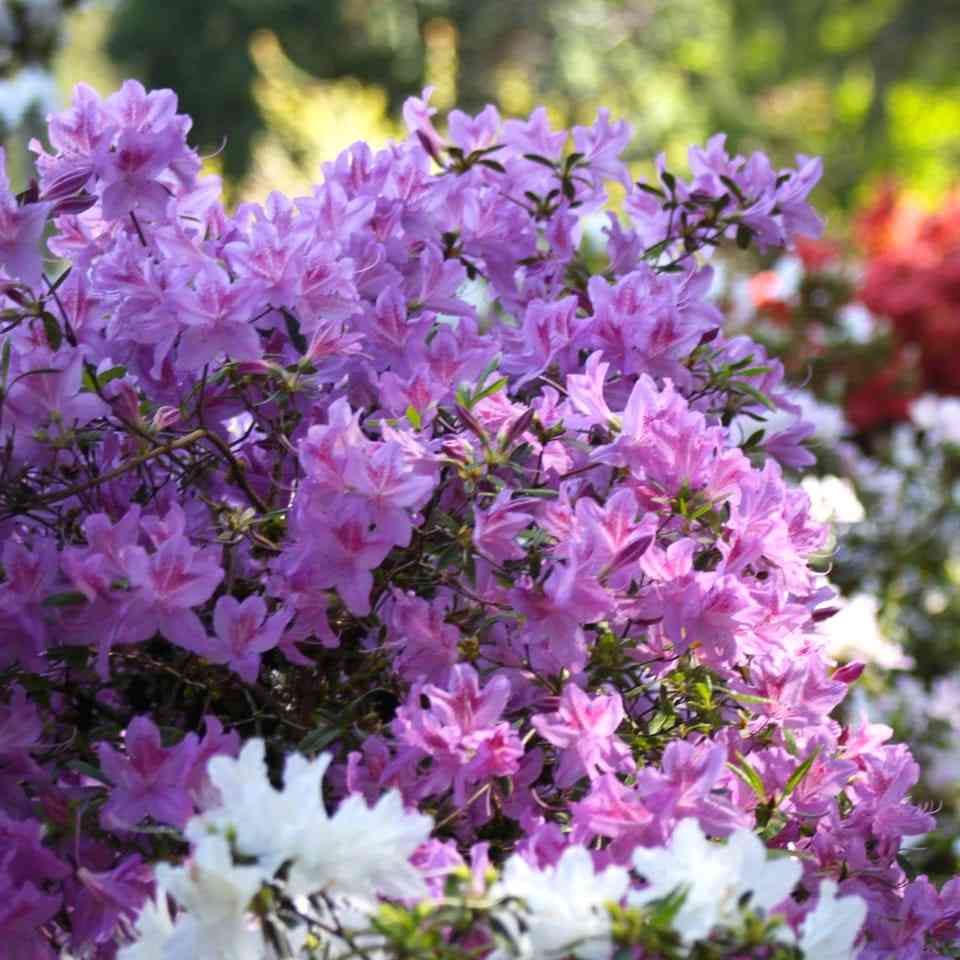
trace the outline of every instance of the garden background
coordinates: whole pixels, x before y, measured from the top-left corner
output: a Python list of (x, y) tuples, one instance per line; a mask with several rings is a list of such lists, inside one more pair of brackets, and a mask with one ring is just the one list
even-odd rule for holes
[(803, 482), (834, 538), (817, 562), (843, 592), (839, 611), (826, 625), (837, 660), (866, 666), (846, 711), (889, 724), (919, 757), (924, 776), (912, 799), (940, 812), (937, 829), (911, 851), (912, 867), (940, 882), (960, 872), (960, 467), (960, 73), (960, 6), (940, 0), (626, 0), (236, 0), (199, 6), (196, 0), (0, 3), (0, 117), (14, 189), (24, 189), (28, 135), (41, 133), (45, 113), (63, 106), (80, 79), (106, 94), (131, 76), (150, 88), (172, 88), (194, 123), (191, 135), (210, 173), (222, 175), (229, 201), (262, 200), (270, 190), (306, 191), (322, 164), (360, 138), (377, 147), (403, 135), (403, 100), (433, 86), (433, 106), (476, 113), (488, 102), (515, 116), (544, 103), (554, 127), (592, 123), (600, 106), (632, 122), (636, 133), (624, 158), (633, 177), (654, 177), (653, 155), (663, 150), (671, 167), (684, 166), (687, 146), (725, 130), (730, 152), (768, 151), (776, 167), (793, 163), (796, 153), (823, 156), (824, 175), (812, 198), (828, 224), (821, 240), (803, 242), (792, 253), (747, 251), (718, 255), (713, 297), (725, 306), (731, 333), (747, 333), (784, 361), (798, 401), (818, 429), (810, 444), (817, 463)]

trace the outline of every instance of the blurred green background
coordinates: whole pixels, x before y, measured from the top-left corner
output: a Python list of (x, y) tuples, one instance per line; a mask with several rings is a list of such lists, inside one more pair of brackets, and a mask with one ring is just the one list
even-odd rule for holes
[[(233, 197), (261, 195), (269, 188), (297, 189), (317, 177), (319, 163), (360, 136), (380, 142), (397, 133), (402, 99), (432, 83), (437, 106), (477, 110), (489, 101), (514, 114), (545, 102), (558, 122), (589, 122), (600, 104), (630, 119), (636, 130), (632, 158), (640, 165), (660, 150), (680, 161), (687, 144), (724, 130), (740, 152), (761, 146), (783, 163), (798, 152), (824, 155), (827, 173), (817, 199), (836, 226), (888, 173), (932, 201), (952, 183), (960, 160), (960, 2), (956, 0), (366, 0), (119, 0), (79, 3), (62, 0), (62, 41), (51, 62), (63, 98), (78, 79), (106, 91), (130, 75), (153, 87), (172, 86), (195, 121), (194, 139), (227, 179)], [(6, 0), (13, 9), (27, 0)]]

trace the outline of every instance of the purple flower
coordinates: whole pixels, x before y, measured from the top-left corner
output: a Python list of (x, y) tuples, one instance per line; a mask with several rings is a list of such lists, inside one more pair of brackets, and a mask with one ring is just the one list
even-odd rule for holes
[(619, 694), (591, 697), (574, 684), (567, 684), (560, 699), (556, 713), (533, 716), (532, 723), (538, 733), (549, 742), (561, 749), (561, 759), (556, 775), (556, 785), (562, 789), (570, 787), (584, 775), (593, 780), (606, 773), (632, 773), (636, 767), (628, 746), (614, 734), (625, 717)]
[(189, 734), (176, 746), (166, 748), (162, 746), (159, 729), (146, 717), (138, 717), (131, 721), (124, 734), (124, 754), (105, 743), (98, 744), (97, 751), (102, 770), (113, 785), (99, 817), (105, 829), (130, 830), (148, 816), (161, 823), (182, 827), (193, 813), (194, 806), (187, 787), (197, 758), (198, 742), (195, 735)]
[(21, 281), (41, 293), (42, 266), (40, 248), (40, 243), (52, 205), (46, 202), (30, 202), (19, 205), (10, 191), (6, 170), (5, 152), (0, 147), (0, 267), (9, 278)]
[(262, 654), (276, 647), (292, 615), (290, 611), (283, 611), (268, 617), (266, 604), (261, 597), (254, 595), (241, 602), (230, 596), (222, 596), (217, 602), (213, 613), (214, 636), (207, 635), (204, 640), (194, 646), (194, 651), (213, 663), (225, 663), (247, 683), (256, 683)]

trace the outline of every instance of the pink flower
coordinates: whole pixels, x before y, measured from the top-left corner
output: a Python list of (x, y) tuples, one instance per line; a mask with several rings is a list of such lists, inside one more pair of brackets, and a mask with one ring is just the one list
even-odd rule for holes
[(214, 637), (209, 636), (193, 650), (214, 663), (225, 663), (247, 683), (255, 683), (259, 672), (261, 655), (277, 646), (281, 636), (292, 616), (291, 611), (283, 611), (268, 617), (266, 604), (261, 597), (254, 595), (241, 602), (230, 596), (222, 596), (217, 602), (213, 613)]
[(594, 780), (604, 773), (629, 773), (636, 769), (629, 747), (614, 734), (624, 718), (622, 702), (618, 694), (590, 697), (575, 684), (566, 684), (556, 713), (533, 716), (532, 723), (538, 733), (545, 739), (561, 749), (561, 759), (556, 775), (557, 786), (565, 790), (585, 775)]
[(519, 559), (525, 557), (525, 551), (517, 544), (516, 537), (518, 533), (530, 526), (532, 519), (530, 515), (515, 508), (528, 505), (529, 501), (511, 501), (510, 489), (505, 489), (499, 493), (485, 510), (477, 508), (474, 512), (473, 542), (479, 552), (500, 565), (511, 559)]
[(124, 737), (125, 754), (121, 754), (106, 743), (99, 744), (97, 750), (102, 770), (113, 786), (100, 814), (101, 822), (106, 829), (130, 830), (148, 815), (160, 823), (183, 827), (195, 808), (188, 792), (188, 783), (197, 755), (198, 742), (195, 735), (189, 733), (177, 746), (166, 748), (162, 747), (159, 730), (147, 717), (136, 717), (127, 727)]
[(223, 577), (223, 569), (214, 551), (197, 549), (183, 535), (174, 535), (162, 542), (154, 554), (148, 554), (141, 546), (126, 547), (122, 553), (122, 561), (132, 587), (138, 591), (134, 602), (144, 610), (142, 616), (171, 641), (193, 651), (204, 643), (205, 631), (193, 608), (205, 604)]
[(371, 529), (371, 515), (365, 504), (356, 499), (345, 504), (337, 516), (319, 519), (309, 538), (286, 562), (291, 571), (298, 568), (310, 570), (314, 588), (336, 588), (348, 609), (357, 616), (365, 616), (370, 610), (370, 594), (373, 584), (372, 572), (384, 559), (394, 545), (391, 539), (378, 531)]

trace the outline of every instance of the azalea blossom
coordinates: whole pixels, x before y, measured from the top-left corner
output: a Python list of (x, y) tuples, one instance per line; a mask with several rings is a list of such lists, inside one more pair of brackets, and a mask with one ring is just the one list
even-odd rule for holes
[(765, 847), (752, 831), (736, 830), (722, 845), (708, 840), (695, 819), (685, 819), (677, 825), (668, 845), (662, 849), (637, 848), (633, 854), (633, 866), (647, 880), (648, 886), (629, 895), (629, 903), (643, 905), (678, 892), (685, 896), (676, 918), (676, 928), (686, 943), (707, 937), (716, 926), (736, 927), (740, 921), (740, 914), (745, 905), (768, 912), (786, 899), (802, 874), (801, 864), (792, 858), (769, 858)]

